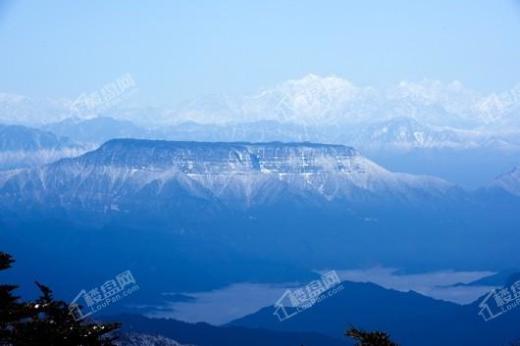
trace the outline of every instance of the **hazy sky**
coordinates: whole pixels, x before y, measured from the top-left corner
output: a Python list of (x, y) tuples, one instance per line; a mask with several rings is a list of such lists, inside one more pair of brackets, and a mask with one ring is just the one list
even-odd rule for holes
[(335, 74), (361, 85), (385, 86), (402, 80), (438, 79), (442, 81), (459, 80), (470, 87), (485, 91), (506, 89), (520, 82), (520, 3), (515, 0), (371, 1), (286, 1), (280, 0), (244, 1), (108, 1), (104, 0), (16, 1), (0, 0), (0, 91), (39, 97), (74, 97), (83, 92), (94, 90), (130, 71), (139, 86), (140, 102), (151, 105), (170, 105), (188, 97), (217, 92), (242, 94), (310, 73), (324, 75)]

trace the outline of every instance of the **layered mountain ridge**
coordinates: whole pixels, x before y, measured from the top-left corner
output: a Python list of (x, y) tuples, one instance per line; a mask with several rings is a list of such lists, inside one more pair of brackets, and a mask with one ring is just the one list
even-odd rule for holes
[(56, 150), (74, 146), (74, 143), (69, 138), (57, 136), (50, 132), (26, 127), (18, 125), (4, 125), (0, 124), (0, 151), (31, 150)]
[(497, 177), (491, 184), (491, 188), (497, 188), (516, 196), (520, 196), (520, 166), (517, 166), (510, 171)]
[(228, 143), (180, 142), (126, 139), (110, 140), (98, 149), (75, 158), (69, 158), (41, 167), (25, 171), (5, 179), (0, 191), (0, 195), (11, 200), (38, 202), (67, 208), (72, 205), (117, 210), (120, 202), (127, 203), (138, 198), (144, 200), (180, 198), (183, 194), (209, 201), (217, 200), (225, 204), (239, 203), (243, 206), (266, 203), (270, 200), (292, 196), (300, 200), (310, 197), (327, 200), (352, 200), (380, 197), (402, 201), (427, 196), (442, 196), (455, 187), (439, 178), (417, 176), (390, 172), (364, 157), (352, 148), (347, 146), (306, 143), (248, 143), (244, 142)]
[[(520, 200), (508, 195), (472, 194), (438, 178), (397, 173), (386, 170), (348, 146), (309, 143), (189, 142), (125, 139), (115, 139), (90, 152), (39, 167), (0, 174), (0, 224), (2, 241), (18, 251), (43, 252), (56, 263), (82, 262), (86, 256), (93, 259), (81, 268), (102, 268), (107, 275), (131, 264), (131, 269), (151, 286), (162, 291), (210, 288), (235, 281), (258, 282), (304, 276), (307, 270), (318, 268), (340, 268), (378, 264), (404, 268), (414, 257), (420, 270), (446, 268), (455, 262), (462, 269), (488, 268), (500, 270), (518, 261), (518, 254), (513, 249), (518, 239), (518, 207)], [(202, 278), (194, 284), (174, 280), (189, 270), (200, 272)], [(49, 249), (62, 248), (61, 252), (51, 253), (41, 244), (51, 244)], [(30, 242), (18, 242), (20, 235), (27, 236)], [(85, 280), (85, 275), (78, 269), (77, 280)], [(252, 272), (248, 265), (259, 266), (262, 270)], [(469, 245), (473, 251), (460, 252)], [(493, 257), (497, 253), (507, 253), (507, 256)], [(136, 253), (144, 260), (135, 262)], [(39, 268), (42, 263), (34, 263), (34, 268)]]
[(54, 133), (48, 131), (17, 125), (6, 125), (0, 124), (0, 171), (33, 167), (38, 166), (52, 162), (64, 157), (76, 156), (86, 151), (86, 149), (76, 143), (68, 137), (55, 135)]

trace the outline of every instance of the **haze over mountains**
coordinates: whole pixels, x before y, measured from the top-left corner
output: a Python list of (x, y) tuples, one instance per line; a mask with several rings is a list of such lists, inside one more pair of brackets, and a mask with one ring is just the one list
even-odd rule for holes
[(307, 345), (322, 344), (352, 345), (353, 343), (344, 339), (345, 326), (357, 325), (367, 329), (382, 329), (391, 332), (392, 339), (403, 345), (435, 346), (440, 345), (452, 346), (467, 345), (508, 345), (519, 339), (517, 323), (520, 314), (519, 310), (511, 310), (497, 318), (486, 322), (479, 315), (483, 308), (479, 305), (486, 300), (486, 296), (481, 297), (473, 304), (461, 305), (430, 298), (412, 291), (402, 292), (384, 288), (370, 283), (356, 283), (345, 281), (340, 284), (342, 289), (323, 293), (324, 298), (307, 309), (295, 311), (293, 307), (285, 306), (291, 317), (281, 322), (275, 314), (277, 307), (268, 306), (218, 328), (204, 323), (186, 323), (171, 319), (152, 319), (134, 315), (123, 315), (103, 317), (108, 320), (116, 319), (124, 322), (125, 330), (138, 337), (138, 333), (163, 335), (187, 343), (222, 346), (233, 345), (237, 343), (260, 345), (267, 344), (272, 345), (294, 343)]
[[(516, 87), (507, 91), (487, 94), (466, 88), (461, 82), (442, 83), (438, 81), (404, 82), (382, 89), (355, 85), (346, 79), (334, 76), (323, 77), (311, 74), (300, 79), (290, 80), (252, 94), (236, 97), (216, 94), (193, 99), (183, 103), (170, 110), (163, 109), (143, 108), (141, 113), (150, 113), (145, 119), (148, 125), (159, 124), (176, 124), (189, 121), (205, 124), (223, 124), (235, 122), (269, 120), (314, 126), (319, 125), (383, 121), (398, 117), (408, 117), (433, 126), (445, 126), (462, 129), (482, 129), (487, 125), (496, 130), (507, 130), (520, 125), (516, 116), (520, 105), (520, 88)], [(71, 117), (71, 101), (61, 100), (36, 100), (26, 97), (7, 94), (2, 94), (1, 102), (4, 121), (12, 122), (14, 118), (20, 123), (28, 125), (43, 124), (60, 121)], [(114, 108), (118, 118), (143, 122), (143, 117), (137, 117), (139, 108)], [(77, 114), (81, 117), (91, 118), (98, 114), (95, 108), (84, 114)], [(55, 108), (61, 109), (56, 116)], [(19, 112), (25, 116), (16, 117)]]
[(252, 94), (235, 97), (217, 94), (194, 98), (171, 108), (159, 108), (130, 106), (122, 102), (109, 107), (91, 108), (81, 111), (74, 108), (72, 100), (34, 100), (28, 97), (5, 94), (0, 98), (0, 119), (9, 124), (14, 122), (50, 131), (78, 142), (98, 145), (112, 138), (133, 138), (196, 141), (300, 142), (305, 141), (353, 146), (367, 156), (391, 169), (418, 174), (435, 175), (464, 186), (476, 188), (519, 163), (518, 156), (520, 149), (520, 122), (518, 117), (520, 106), (520, 89), (516, 87), (504, 92), (484, 93), (471, 90), (459, 82), (444, 83), (437, 81), (405, 82), (384, 88), (358, 86), (345, 79), (333, 76), (323, 77), (311, 74), (300, 79), (290, 80)]
[[(301, 79), (291, 80), (244, 97), (231, 97), (223, 95), (211, 95), (190, 100), (172, 109), (135, 108), (114, 107), (110, 109), (88, 109), (86, 115), (71, 108), (71, 101), (55, 100), (36, 100), (26, 97), (3, 94), (0, 100), (1, 119), (12, 124), (15, 118), (18, 123), (32, 126), (50, 124), (71, 118), (90, 119), (100, 115), (109, 114), (119, 119), (129, 120), (148, 128), (177, 125), (188, 122), (204, 125), (232, 125), (265, 121), (302, 126), (309, 130), (338, 128), (343, 130), (354, 125), (368, 130), (372, 127), (376, 139), (387, 136), (399, 146), (424, 147), (451, 147), (464, 148), (486, 145), (499, 145), (517, 147), (517, 143), (508, 134), (518, 132), (520, 124), (517, 116), (520, 105), (520, 88), (516, 87), (506, 92), (486, 95), (466, 88), (458, 81), (446, 84), (436, 81), (402, 82), (395, 86), (380, 90), (370, 87), (359, 87), (344, 79), (332, 76), (326, 77), (307, 75)], [(392, 134), (396, 126), (406, 132)], [(256, 140), (252, 138), (227, 138), (231, 140)], [(328, 133), (330, 141), (340, 134)], [(306, 138), (298, 138), (321, 142), (310, 135)], [(55, 110), (56, 104), (60, 109), (58, 116)], [(299, 139), (294, 137), (277, 140)], [(63, 128), (73, 124), (64, 123)], [(383, 144), (389, 143), (387, 137)], [(374, 126), (381, 132), (374, 131)], [(24, 115), (17, 117), (18, 112)], [(391, 122), (395, 118), (397, 123)]]
[[(415, 272), (452, 270), (501, 272), (517, 266), (520, 216), (520, 144), (517, 101), (518, 87), (509, 93), (485, 96), (466, 89), (459, 83), (402, 83), (386, 90), (355, 86), (342, 78), (307, 76), (246, 97), (231, 98), (218, 95), (190, 101), (173, 110), (116, 108), (88, 115), (71, 112), (67, 103), (40, 101), (2, 95), (0, 105), (12, 115), (20, 111), (19, 125), (0, 125), (0, 242), (20, 259), (20, 271), (12, 273), (13, 280), (29, 285), (28, 278), (46, 282), (68, 299), (78, 290), (128, 267), (145, 287), (143, 294), (127, 299), (134, 312), (169, 305), (165, 292), (188, 292), (212, 290), (239, 282), (270, 283), (302, 282), (317, 277), (316, 270), (389, 267)], [(486, 336), (462, 339), (471, 329), (480, 328), (475, 306), (464, 307), (362, 284), (346, 284), (358, 297), (346, 295), (301, 320), (273, 327), (265, 309), (236, 323), (244, 327), (283, 329), (285, 340), (339, 340), (347, 319), (336, 318), (370, 291), (390, 308), (409, 313), (405, 326), (396, 323), (392, 313), (376, 315), (381, 306), (371, 306), (372, 316), (364, 315), (361, 305), (354, 315), (367, 327), (388, 329), (407, 344), (416, 344), (413, 329), (431, 333), (430, 344), (447, 343), (450, 334), (460, 340), (492, 341), (500, 331), (505, 341), (516, 335), (509, 322), (481, 329)], [(248, 338), (267, 340), (281, 336), (271, 331), (236, 329)], [(226, 341), (230, 329), (182, 325), (194, 333), (205, 330)], [(429, 327), (450, 328), (446, 321), (462, 321), (457, 331), (437, 335)], [(183, 343), (208, 344), (208, 340), (163, 334)], [(155, 333), (150, 321), (138, 319), (145, 327), (139, 333)], [(324, 318), (324, 313), (334, 317), (326, 324), (313, 323)], [(307, 331), (320, 333), (308, 339), (301, 339)], [(154, 122), (143, 123), (142, 111)], [(413, 324), (415, 318), (422, 318), (429, 323)], [(53, 263), (53, 270), (44, 270), (48, 261)], [(48, 115), (45, 121), (32, 110)], [(417, 314), (405, 309), (417, 305)], [(0, 112), (0, 119), (14, 119)]]
[[(160, 230), (168, 225), (177, 234), (195, 227), (199, 231), (219, 214), (222, 222), (214, 222), (215, 228), (224, 227), (224, 215), (237, 219), (237, 227), (219, 241), (236, 236), (239, 227), (255, 229), (285, 227), (289, 225), (271, 225), (268, 216), (288, 214), (322, 205), (330, 207), (335, 218), (326, 228), (333, 229), (340, 225), (358, 229), (360, 238), (367, 242), (370, 237), (360, 229), (373, 230), (397, 237), (408, 232), (419, 238), (412, 230), (426, 223), (424, 233), (431, 233), (433, 244), (450, 243), (446, 264), (469, 235), (458, 232), (467, 221), (463, 215), (479, 212), (470, 218), (476, 248), (482, 249), (492, 236), (489, 230), (495, 221), (506, 226), (497, 232), (503, 236), (511, 236), (511, 219), (517, 203), (518, 177), (513, 173), (501, 176), (519, 164), (517, 128), (518, 87), (504, 93), (486, 95), (467, 89), (459, 81), (447, 84), (431, 81), (416, 83), (405, 82), (383, 89), (357, 86), (341, 78), (310, 75), (241, 98), (216, 95), (190, 100), (173, 109), (114, 107), (97, 112), (92, 108), (87, 115), (71, 109), (71, 101), (35, 100), (3, 94), (1, 117), (41, 128), (23, 128), (30, 136), (18, 138), (13, 130), (10, 136), (41, 160), (35, 163), (22, 157), (17, 164), (4, 165), (5, 169), (32, 167), (23, 171), (6, 171), (0, 174), (1, 196), (5, 204), (4, 213), (37, 210), (43, 215), (80, 215), (92, 223), (93, 216), (102, 225), (115, 220), (124, 224), (144, 225), (152, 219)], [(61, 151), (47, 160), (41, 150), (51, 150), (30, 143), (41, 143), (45, 136)], [(301, 218), (302, 234), (312, 234), (312, 227), (322, 228), (310, 220), (315, 210)], [(430, 223), (417, 221), (416, 210), (426, 210)], [(395, 250), (386, 252), (389, 261), (403, 262)], [(118, 140), (112, 138), (163, 139), (177, 142)], [(258, 237), (238, 233), (238, 238), (250, 243)], [(295, 144), (249, 144), (273, 141), (291, 142)], [(250, 213), (256, 208), (265, 214), (262, 218)], [(194, 224), (187, 221), (196, 215), (203, 220)], [(299, 253), (289, 251), (288, 258), (294, 260)], [(429, 242), (424, 237), (418, 242), (426, 248)], [(460, 187), (482, 188), (475, 193)], [(509, 258), (491, 265), (500, 268)], [(230, 142), (234, 143), (194, 143), (190, 141)], [(359, 262), (370, 261), (370, 256), (362, 255)], [(6, 146), (1, 155), (13, 155)], [(60, 158), (77, 157), (43, 165)], [(431, 266), (433, 257), (427, 253), (427, 261)], [(341, 145), (309, 144), (301, 141)], [(75, 152), (65, 152), (71, 145)], [(272, 252), (282, 252), (282, 245)], [(81, 156), (77, 155), (100, 146)], [(495, 215), (485, 219), (493, 210)], [(510, 245), (503, 243), (502, 251)], [(402, 213), (399, 218), (391, 213)]]
[(520, 0), (484, 1), (254, 1), (0, 1), (0, 187), (0, 346), (52, 345), (79, 339), (95, 339), (121, 322), (119, 346), (520, 346), (520, 44)]
[(343, 289), (338, 293), (280, 323), (273, 315), (273, 307), (267, 307), (243, 318), (233, 321), (229, 325), (253, 328), (259, 328), (290, 332), (302, 331), (319, 333), (341, 339), (343, 326), (358, 323), (369, 329), (380, 329), (392, 331), (392, 338), (403, 345), (454, 345), (506, 345), (518, 337), (517, 321), (520, 316), (520, 312), (512, 311), (498, 319), (487, 323), (478, 315), (479, 307), (477, 302), (463, 306), (426, 297), (415, 292), (399, 292), (368, 283), (342, 282)]
[(498, 177), (492, 182), (491, 186), (499, 189), (507, 191), (507, 192), (520, 197), (520, 167), (516, 167), (508, 172), (503, 174)]
[[(62, 250), (44, 254), (65, 266), (68, 260), (78, 259), (92, 251), (96, 253), (90, 265), (108, 260), (110, 264), (97, 265), (99, 275), (119, 266), (139, 252), (141, 261), (131, 260), (133, 270), (159, 291), (216, 287), (239, 280), (268, 281), (308, 278), (316, 268), (384, 265), (422, 271), (448, 268), (498, 271), (515, 266), (520, 257), (514, 249), (520, 240), (517, 230), (519, 197), (509, 192), (519, 182), (508, 179), (508, 189), (492, 187), (474, 192), (467, 191), (441, 179), (390, 172), (346, 146), (303, 143), (223, 143), (181, 142), (120, 139), (109, 141), (97, 149), (73, 158), (66, 158), (50, 164), (4, 175), (0, 181), (0, 198), (4, 242), (23, 252), (35, 251), (41, 242), (61, 244)], [(172, 279), (187, 270), (209, 273), (195, 282), (178, 282)], [(32, 238), (34, 243), (16, 242), (21, 233)], [(264, 268), (254, 272), (248, 271), (246, 263)], [(72, 229), (75, 241), (65, 244), (59, 239), (69, 239)], [(95, 238), (103, 233), (101, 250)], [(143, 263), (155, 263), (153, 271)], [(171, 260), (184, 265), (171, 267)], [(437, 248), (443, 248), (443, 255), (438, 257)], [(40, 266), (35, 262), (31, 266), (34, 270)], [(84, 280), (80, 274), (74, 280)], [(161, 279), (155, 276), (158, 269)]]
[(39, 166), (56, 160), (63, 157), (76, 156), (86, 151), (86, 149), (68, 138), (55, 135), (54, 133), (18, 125), (0, 125), (0, 170), (9, 170)]

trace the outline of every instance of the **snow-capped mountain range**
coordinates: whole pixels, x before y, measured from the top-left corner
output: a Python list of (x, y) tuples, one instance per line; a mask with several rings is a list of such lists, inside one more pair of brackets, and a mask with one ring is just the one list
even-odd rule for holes
[(491, 125), (499, 128), (506, 124), (518, 124), (518, 112), (520, 108), (520, 85), (502, 93), (485, 94), (466, 88), (459, 80), (449, 83), (427, 80), (419, 82), (401, 82), (396, 85), (385, 88), (358, 86), (348, 80), (335, 76), (322, 77), (311, 74), (300, 79), (287, 81), (273, 87), (264, 89), (252, 95), (236, 98), (223, 95), (212, 95), (192, 100), (169, 113), (170, 118), (164, 120), (172, 122), (192, 121), (200, 123), (219, 123), (249, 121), (271, 120), (305, 125), (310, 127), (330, 125), (369, 123), (404, 117), (412, 118), (421, 123), (431, 125), (456, 128), (473, 129)]
[[(370, 143), (401, 148), (471, 148), (492, 145), (509, 148), (518, 148), (518, 134), (520, 130), (520, 85), (505, 92), (486, 94), (469, 89), (459, 82), (443, 83), (438, 81), (404, 82), (384, 88), (357, 85), (345, 79), (335, 76), (323, 77), (311, 74), (300, 79), (290, 80), (252, 94), (234, 97), (223, 94), (216, 94), (190, 99), (170, 109), (124, 107), (123, 103), (110, 109), (110, 114), (102, 107), (97, 114), (95, 108), (87, 115), (78, 114), (71, 108), (72, 100), (38, 100), (23, 96), (0, 94), (0, 122), (44, 126), (48, 129), (59, 129), (66, 132), (68, 126), (77, 126), (77, 121), (51, 125), (72, 117), (78, 117), (83, 120), (107, 115), (120, 120), (131, 120), (146, 132), (151, 128), (160, 129), (161, 135), (147, 133), (148, 138), (166, 138), (173, 139), (172, 134), (186, 123), (195, 123), (210, 132), (216, 127), (230, 133), (224, 140), (239, 140), (256, 141), (254, 127), (246, 124), (268, 123), (277, 124), (278, 132), (271, 140), (302, 140), (353, 145), (361, 148)], [(363, 132), (358, 136), (347, 135), (352, 131)], [(193, 140), (209, 140), (206, 138), (189, 138)], [(295, 127), (299, 136), (294, 134)]]
[(109, 141), (97, 149), (75, 158), (64, 159), (48, 165), (28, 170), (0, 179), (1, 186), (0, 193), (4, 202), (38, 204), (57, 207), (94, 209), (98, 211), (132, 209), (136, 201), (156, 205), (152, 202), (169, 203), (185, 196), (203, 201), (246, 207), (273, 203), (288, 198), (292, 200), (324, 201), (339, 200), (361, 201), (374, 200), (414, 201), (442, 196), (453, 190), (454, 186), (438, 178), (417, 176), (390, 172), (364, 157), (352, 148), (340, 145), (328, 145), (305, 143), (223, 143), (179, 142), (121, 139)]

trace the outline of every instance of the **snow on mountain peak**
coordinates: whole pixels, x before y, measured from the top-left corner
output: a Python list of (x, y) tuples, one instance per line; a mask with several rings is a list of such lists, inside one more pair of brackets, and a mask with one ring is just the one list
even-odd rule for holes
[(348, 80), (333, 76), (322, 77), (310, 74), (300, 79), (286, 81), (272, 88), (263, 90), (255, 95), (246, 98), (243, 107), (243, 112), (250, 117), (259, 120), (268, 116), (271, 120), (316, 126), (349, 120), (344, 116), (359, 103), (363, 102), (374, 93), (373, 89), (356, 86)]
[(362, 156), (352, 148), (340, 145), (329, 145), (305, 143), (231, 143), (180, 142), (121, 139), (109, 141), (98, 149), (75, 158), (62, 160), (44, 167), (23, 172), (7, 179), (0, 191), (0, 195), (38, 200), (55, 197), (61, 203), (88, 205), (99, 204), (105, 208), (116, 200), (121, 201), (146, 192), (148, 200), (186, 195), (196, 196), (203, 199), (218, 199), (224, 202), (238, 202), (245, 206), (279, 198), (285, 198), (288, 194), (320, 196), (326, 200), (339, 199), (355, 199), (360, 193), (372, 196), (380, 194), (387, 198), (408, 199), (417, 194), (440, 195), (445, 193), (453, 186), (439, 179), (392, 173)]
[[(365, 123), (387, 120), (397, 117), (411, 117), (427, 125), (447, 126), (462, 129), (477, 129), (496, 123), (502, 129), (510, 129), (510, 125), (520, 127), (520, 123), (515, 115), (520, 107), (520, 85), (504, 92), (484, 94), (465, 87), (460, 81), (444, 82), (433, 80), (425, 80), (417, 82), (403, 81), (393, 86), (378, 88), (357, 85), (349, 80), (335, 75), (323, 76), (309, 74), (297, 79), (291, 79), (251, 94), (234, 97), (220, 93), (194, 98), (180, 104), (172, 109), (156, 110), (152, 111), (148, 108), (129, 110), (117, 107), (112, 108), (113, 116), (120, 119), (130, 118), (134, 121), (145, 119), (160, 124), (175, 124), (190, 121), (206, 124), (218, 124), (263, 121), (275, 121), (298, 124), (310, 127)], [(0, 120), (10, 123), (41, 123), (58, 121), (70, 116), (70, 100), (41, 100), (16, 95), (0, 94)]]

